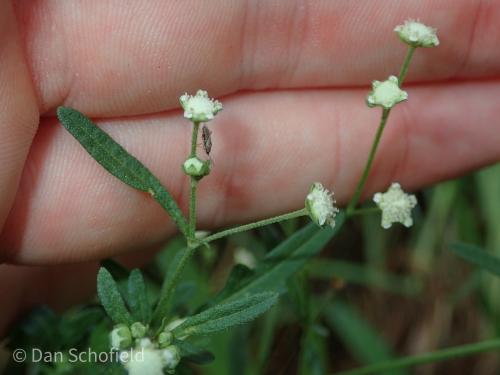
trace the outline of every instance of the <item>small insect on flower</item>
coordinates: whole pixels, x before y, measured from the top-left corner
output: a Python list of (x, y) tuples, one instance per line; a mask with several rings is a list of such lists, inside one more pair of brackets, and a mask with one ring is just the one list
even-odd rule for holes
[(203, 147), (208, 157), (210, 153), (212, 148), (212, 143), (211, 136), (212, 132), (209, 130), (207, 126), (203, 125), (202, 129), (202, 133)]

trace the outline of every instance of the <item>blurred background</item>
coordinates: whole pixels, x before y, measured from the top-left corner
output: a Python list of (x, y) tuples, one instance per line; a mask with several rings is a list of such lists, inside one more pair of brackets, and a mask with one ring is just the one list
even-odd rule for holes
[[(215, 356), (215, 360), (204, 366), (189, 365), (178, 373), (221, 375), (284, 374), (321, 374), (332, 373), (397, 357), (407, 356), (478, 341), (498, 336), (500, 328), (500, 278), (475, 268), (450, 251), (450, 245), (459, 242), (474, 243), (500, 258), (500, 164), (459, 179), (442, 183), (417, 193), (419, 204), (414, 212), (415, 225), (409, 229), (396, 225), (389, 230), (381, 229), (379, 214), (357, 217), (345, 224), (343, 229), (316, 258), (288, 281), (287, 292), (276, 306), (256, 321), (201, 341)], [(307, 221), (295, 220), (234, 236), (198, 252), (189, 265), (176, 297), (179, 315), (196, 310), (223, 287), (233, 266), (238, 263), (251, 269), (269, 251), (299, 229)], [(39, 308), (18, 325), (11, 335), (11, 345), (39, 345), (49, 348), (79, 345), (105, 349), (110, 322), (104, 320), (96, 301), (91, 301), (83, 312), (79, 306), (59, 316), (47, 308)], [(499, 353), (491, 352), (387, 373), (394, 374), (500, 374)], [(152, 299), (158, 291), (162, 277), (175, 249), (184, 246), (182, 239), (173, 239), (145, 271)], [(57, 368), (31, 369), (31, 373), (97, 373), (97, 370), (66, 368), (62, 365)], [(6, 349), (0, 358), (0, 366), (8, 374), (27, 371), (8, 364), (10, 354)]]

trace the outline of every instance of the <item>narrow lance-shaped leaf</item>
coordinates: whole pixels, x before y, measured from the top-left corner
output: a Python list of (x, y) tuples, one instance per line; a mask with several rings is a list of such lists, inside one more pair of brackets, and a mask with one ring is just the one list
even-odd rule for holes
[(214, 361), (215, 357), (212, 353), (205, 349), (199, 347), (187, 341), (181, 340), (175, 340), (174, 343), (181, 351), (181, 356), (184, 361), (191, 362), (200, 365), (208, 364)]
[(458, 255), (469, 262), (479, 267), (496, 275), (496, 276), (500, 276), (500, 258), (493, 256), (484, 250), (476, 246), (468, 244), (462, 243), (458, 243), (451, 246), (451, 250)]
[(57, 110), (57, 115), (62, 124), (81, 144), (90, 155), (110, 173), (128, 185), (142, 191), (149, 192), (168, 213), (184, 235), (187, 233), (187, 223), (185, 218), (177, 204), (173, 198), (160, 182), (146, 167), (114, 140), (105, 132), (95, 125), (91, 120), (81, 113), (74, 109), (60, 106)]
[(115, 323), (121, 323), (130, 325), (133, 321), (132, 317), (126, 307), (115, 281), (107, 269), (101, 267), (98, 273), (97, 280), (97, 289), (99, 298), (106, 312)]
[(245, 278), (240, 285), (234, 287), (231, 294), (223, 296), (225, 301), (238, 299), (245, 295), (258, 293), (263, 291), (274, 292), (281, 292), (285, 291), (285, 283), (288, 278), (304, 266), (305, 263), (313, 256), (319, 253), (330, 240), (339, 230), (343, 224), (345, 219), (345, 215), (342, 211), (337, 217), (335, 229), (327, 228), (322, 229), (312, 223), (308, 225), (290, 237), (279, 245), (265, 257), (255, 270), (253, 277)]
[(188, 318), (172, 332), (177, 337), (206, 334), (226, 329), (235, 325), (242, 324), (250, 321), (262, 314), (275, 304), (278, 298), (278, 293), (261, 293), (247, 296), (232, 302), (214, 306), (200, 313)]
[[(335, 331), (346, 348), (350, 351), (354, 358), (363, 363), (373, 363), (393, 358), (392, 349), (382, 336), (363, 317), (354, 306), (336, 299), (323, 310), (324, 318), (327, 324)], [(383, 374), (389, 375), (400, 374), (405, 374), (401, 371), (388, 371)]]
[(151, 319), (152, 311), (151, 305), (148, 300), (147, 295), (146, 287), (141, 271), (138, 269), (134, 269), (130, 274), (128, 281), (128, 303), (132, 314), (135, 320), (142, 322), (148, 325)]

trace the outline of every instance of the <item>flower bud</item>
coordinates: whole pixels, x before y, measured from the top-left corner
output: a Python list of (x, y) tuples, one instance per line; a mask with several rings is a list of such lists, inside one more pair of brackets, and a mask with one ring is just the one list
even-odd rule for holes
[(211, 164), (209, 160), (203, 161), (196, 157), (189, 157), (183, 164), (183, 169), (186, 174), (194, 178), (199, 179), (209, 174), (211, 170)]
[(169, 346), (162, 350), (162, 354), (164, 363), (164, 367), (167, 372), (170, 373), (174, 373), (174, 371), (181, 359), (180, 351), (179, 350), (176, 346), (172, 345)]
[(398, 78), (392, 75), (386, 80), (382, 82), (378, 81), (372, 81), (372, 92), (368, 95), (366, 100), (369, 107), (373, 107), (378, 106), (388, 109), (392, 108), (394, 105), (407, 99), (408, 95), (406, 91), (399, 89)]
[(404, 25), (398, 25), (394, 30), (402, 41), (407, 44), (414, 47), (434, 47), (439, 45), (439, 40), (436, 33), (436, 29), (428, 26), (420, 22), (410, 19), (405, 21)]
[(209, 98), (207, 92), (203, 90), (198, 90), (195, 96), (193, 96), (186, 93), (180, 97), (180, 103), (184, 110), (184, 116), (185, 118), (197, 123), (206, 122), (213, 119), (216, 114), (222, 110), (222, 105), (219, 101), (215, 100)]
[(130, 328), (131, 332), (133, 338), (142, 338), (146, 335), (147, 331), (147, 328), (140, 322), (136, 322), (132, 324)]
[(305, 200), (305, 207), (312, 221), (321, 227), (328, 225), (333, 228), (335, 225), (335, 219), (336, 215), (339, 211), (337, 207), (335, 207), (335, 201), (333, 198), (333, 194), (323, 187), (321, 183), (314, 183), (311, 188)]
[(158, 337), (158, 341), (160, 348), (164, 348), (170, 345), (173, 341), (173, 334), (170, 332), (161, 332)]
[(114, 327), (110, 334), (111, 347), (114, 349), (121, 350), (128, 348), (132, 345), (132, 337), (130, 329), (124, 324), (121, 324)]

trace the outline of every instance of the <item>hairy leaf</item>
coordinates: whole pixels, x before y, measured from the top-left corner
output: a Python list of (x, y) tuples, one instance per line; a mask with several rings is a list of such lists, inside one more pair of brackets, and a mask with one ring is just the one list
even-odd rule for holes
[(166, 210), (183, 234), (187, 234), (187, 223), (185, 218), (177, 204), (168, 191), (164, 188), (160, 182), (146, 167), (114, 140), (105, 132), (95, 125), (91, 120), (81, 113), (74, 109), (65, 107), (58, 107), (57, 111), (57, 115), (62, 124), (81, 144), (90, 155), (110, 173), (125, 183), (139, 190), (150, 193), (159, 204)]
[(138, 269), (134, 269), (130, 274), (128, 281), (128, 304), (130, 308), (132, 314), (135, 320), (142, 322), (147, 325), (151, 321), (152, 310), (151, 305), (148, 300), (147, 294), (146, 287), (141, 271)]
[(483, 249), (479, 247), (469, 244), (462, 243), (452, 244), (451, 249), (453, 252), (469, 262), (477, 266), (498, 276), (500, 276), (500, 258), (491, 255)]
[(268, 310), (271, 306), (275, 304), (278, 298), (278, 293), (260, 293), (244, 297), (235, 301), (215, 306), (188, 318), (173, 331), (174, 335), (181, 337), (185, 335), (191, 335), (206, 334), (226, 329), (233, 326), (251, 321)]
[(227, 296), (225, 300), (231, 300), (238, 299), (246, 295), (254, 294), (265, 291), (272, 292), (283, 292), (285, 289), (285, 284), (287, 279), (296, 272), (303, 267), (306, 262), (313, 256), (319, 253), (323, 248), (338, 231), (342, 225), (345, 217), (342, 211), (337, 217), (337, 224), (334, 229), (328, 228), (322, 229), (311, 223), (280, 244), (264, 258), (263, 262), (254, 270), (254, 276), (247, 279), (237, 288), (233, 289), (233, 293)]
[(106, 312), (115, 323), (121, 323), (130, 325), (134, 321), (126, 307), (122, 297), (119, 291), (116, 283), (109, 271), (101, 267), (98, 273), (97, 280), (97, 289), (99, 298)]

